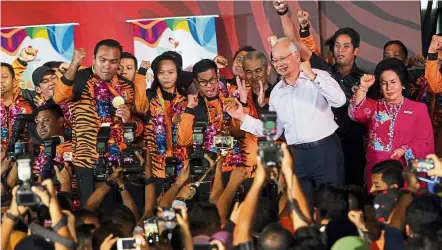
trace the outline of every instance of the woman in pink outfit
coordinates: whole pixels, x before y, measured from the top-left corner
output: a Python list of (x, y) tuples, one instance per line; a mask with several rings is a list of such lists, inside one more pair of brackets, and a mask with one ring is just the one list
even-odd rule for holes
[[(367, 159), (366, 178), (368, 191), (371, 187), (371, 172), (374, 165), (379, 162), (388, 159), (396, 159), (401, 161), (405, 166), (407, 159), (418, 158), (425, 158), (427, 154), (434, 153), (434, 143), (433, 132), (427, 108), (423, 103), (415, 102), (404, 97), (402, 93), (405, 85), (408, 83), (408, 74), (406, 66), (399, 60), (395, 58), (388, 58), (378, 64), (375, 71), (375, 76), (371, 75), (365, 75), (361, 77), (360, 84), (350, 102), (349, 109), (349, 114), (350, 118), (367, 126), (368, 130), (368, 144), (366, 157)], [(368, 90), (375, 82), (379, 85), (383, 98), (378, 100), (366, 98), (366, 94)]]

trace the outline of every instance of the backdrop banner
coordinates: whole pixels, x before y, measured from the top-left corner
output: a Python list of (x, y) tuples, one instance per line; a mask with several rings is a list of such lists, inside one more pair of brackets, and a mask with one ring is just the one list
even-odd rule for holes
[(37, 59), (29, 64), (27, 69), (23, 74), (20, 83), (21, 88), (33, 89), (32, 74), (36, 68), (49, 61), (56, 61), (71, 62), (74, 50), (74, 25), (78, 25), (75, 23), (68, 24), (61, 24), (39, 25), (1, 28), (1, 61), (4, 62), (11, 63), (19, 56), (22, 49), (29, 46), (38, 50)]
[[(154, 58), (166, 51), (175, 51), (182, 55), (183, 61), (183, 70), (189, 70), (197, 62), (202, 59), (213, 59), (217, 54), (217, 47), (215, 23), (215, 16), (194, 16), (190, 17), (182, 17), (162, 18), (138, 20), (127, 20), (133, 24), (134, 53), (140, 65), (142, 60), (153, 62)], [(153, 72), (149, 70), (147, 78), (148, 88), (153, 80)]]

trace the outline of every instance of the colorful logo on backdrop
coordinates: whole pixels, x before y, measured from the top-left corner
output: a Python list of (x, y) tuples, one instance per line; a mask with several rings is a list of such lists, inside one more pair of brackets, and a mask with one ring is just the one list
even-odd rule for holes
[[(217, 45), (215, 23), (215, 16), (200, 17), (196, 16), (194, 17), (149, 19), (150, 20), (136, 21), (133, 22), (133, 34), (135, 54), (138, 61), (144, 60), (151, 61), (156, 57), (166, 51), (175, 51), (181, 54), (183, 61), (183, 69), (190, 68), (199, 60), (208, 58), (213, 59), (217, 54)], [(148, 87), (153, 79), (153, 72), (150, 71), (148, 75)]]
[(34, 69), (49, 61), (62, 61), (67, 62), (71, 61), (74, 50), (74, 24), (69, 24), (67, 25), (51, 25), (8, 28), (1, 28), (1, 51), (2, 61), (9, 63), (11, 63), (17, 58), (24, 47), (30, 46), (39, 50), (36, 60), (28, 65), (28, 69), (24, 73), (21, 78), (20, 84), (22, 88), (33, 89), (32, 77), (32, 73)]

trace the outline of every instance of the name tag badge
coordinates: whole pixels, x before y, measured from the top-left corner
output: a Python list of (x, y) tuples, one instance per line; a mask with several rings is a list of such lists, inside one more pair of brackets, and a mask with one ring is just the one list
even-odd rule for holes
[(413, 114), (413, 111), (410, 111), (404, 110), (404, 113), (407, 114)]
[(65, 152), (64, 151), (63, 156), (64, 161), (72, 161), (73, 159), (73, 153), (71, 152)]

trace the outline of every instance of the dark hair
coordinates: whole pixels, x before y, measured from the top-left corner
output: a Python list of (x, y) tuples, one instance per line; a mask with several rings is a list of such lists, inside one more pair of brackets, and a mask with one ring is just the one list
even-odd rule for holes
[(35, 117), (42, 111), (48, 110), (46, 111), (48, 111), (56, 117), (57, 119), (61, 117), (64, 117), (63, 111), (59, 105), (52, 103), (49, 102), (39, 107), (35, 110)]
[(121, 59), (126, 59), (124, 58), (131, 59), (133, 60), (135, 65), (135, 69), (139, 68), (138, 67), (138, 62), (135, 56), (132, 54), (128, 52), (123, 52), (121, 55)]
[(332, 54), (333, 52), (333, 50), (335, 41), (334, 36), (332, 36), (327, 39), (326, 40), (324, 44)]
[(289, 248), (293, 244), (294, 240), (293, 236), (288, 230), (278, 223), (272, 223), (267, 226), (260, 235), (259, 239), (258, 237), (257, 248), (259, 250), (285, 250)]
[(427, 227), (432, 223), (438, 223), (442, 222), (442, 211), (440, 197), (429, 194), (424, 194), (420, 196), (416, 196), (413, 201), (407, 209), (406, 218), (406, 222), (409, 226), (413, 234), (418, 234), (422, 232), (425, 232)]
[(115, 48), (119, 49), (120, 53), (120, 59), (121, 57), (122, 52), (123, 54), (123, 49), (120, 43), (117, 41), (113, 39), (106, 39), (97, 43), (94, 49), (94, 57), (95, 57), (98, 51), (101, 46), (105, 46), (113, 48)]
[(372, 170), (372, 174), (382, 174), (382, 181), (386, 183), (389, 187), (390, 186), (395, 184), (398, 185), (398, 188), (402, 188), (404, 184), (404, 180), (402, 174), (403, 166), (401, 162), (397, 160), (389, 159), (390, 160), (385, 160), (375, 164)]
[(295, 238), (295, 240), (293, 244), (289, 249), (290, 250), (326, 250), (326, 248), (324, 244), (320, 239), (312, 237), (305, 237), (303, 238)]
[(362, 187), (354, 185), (348, 185), (344, 188), (348, 195), (349, 209), (350, 210), (363, 210), (366, 203), (366, 198), (365, 191)]
[(342, 35), (346, 35), (350, 37), (351, 38), (351, 42), (354, 48), (354, 49), (359, 48), (360, 44), (360, 37), (359, 33), (352, 28), (348, 27), (344, 27), (346, 28), (341, 28), (334, 33), (332, 41), (334, 42), (332, 43), (334, 47), (334, 45), (338, 36)]
[(235, 53), (233, 57), (233, 61), (234, 61), (238, 54), (243, 51), (248, 52), (256, 51), (256, 49), (254, 47), (247, 45), (245, 46), (244, 46), (238, 49)]
[(11, 64), (7, 63), (1, 62), (1, 67), (7, 67), (10, 72), (12, 76), (12, 79), (15, 79), (15, 75), (14, 70)]
[(397, 40), (392, 40), (390, 41), (389, 41), (384, 45), (383, 50), (385, 53), (386, 48), (391, 45), (396, 45), (400, 47), (402, 52), (403, 53), (405, 58), (403, 59), (407, 59), (408, 57), (408, 51), (406, 47), (401, 41)]
[(212, 69), (214, 70), (217, 75), (217, 66), (215, 62), (211, 60), (207, 59), (203, 59), (201, 60), (195, 64), (194, 64), (192, 72), (193, 74), (193, 78), (196, 80), (198, 78), (198, 74), (206, 71)]
[(176, 57), (171, 56), (163, 53), (163, 54), (155, 58), (152, 63), (151, 67), (154, 73), (154, 80), (151, 86), (150, 90), (156, 93), (156, 89), (161, 86), (158, 76), (160, 63), (162, 61), (169, 60), (173, 62), (175, 64), (177, 72), (176, 88), (179, 94), (186, 96), (187, 96), (186, 92), (181, 84), (180, 78), (182, 77), (182, 69), (179, 65), (179, 63), (176, 58)]
[(80, 209), (73, 212), (73, 214), (75, 217), (75, 226), (78, 227), (82, 225), (85, 225), (85, 222), (82, 220), (85, 218), (97, 218), (97, 214), (96, 213), (89, 210), (82, 208), (84, 209)]
[(320, 219), (326, 219), (331, 220), (340, 218), (345, 217), (346, 219), (349, 210), (347, 193), (343, 190), (333, 185), (329, 184), (321, 184), (315, 191), (315, 198), (314, 202), (315, 206), (318, 210)]
[(49, 61), (45, 63), (41, 66), (46, 66), (52, 69), (53, 68), (57, 68), (64, 62), (60, 61)]
[(211, 235), (216, 232), (220, 230), (221, 227), (220, 218), (216, 205), (210, 203), (202, 202), (197, 202), (194, 206), (189, 213), (189, 224), (192, 235), (196, 236), (199, 235)]
[(110, 222), (113, 224), (121, 226), (120, 227), (120, 231), (124, 234), (132, 234), (134, 227), (135, 229), (136, 223), (136, 218), (133, 212), (126, 206), (122, 204), (116, 204), (111, 210), (107, 211), (106, 210), (107, 214), (105, 215), (107, 218), (107, 222), (105, 217), (105, 223)]
[(396, 73), (398, 76), (400, 80), (403, 87), (405, 87), (403, 94), (405, 97), (410, 96), (410, 95), (407, 91), (410, 84), (409, 78), (409, 74), (407, 68), (407, 66), (400, 60), (396, 58), (385, 58), (376, 66), (374, 74), (375, 76), (375, 82), (373, 86), (371, 87), (374, 87), (375, 92), (380, 93), (381, 89), (380, 84), (380, 78), (383, 72), (386, 71), (390, 70)]
[(95, 226), (90, 224), (84, 224), (77, 227), (76, 228), (77, 245), (77, 249), (81, 249), (88, 248), (88, 249), (92, 248), (92, 243), (93, 231), (95, 228)]
[[(94, 250), (99, 250), (101, 245), (106, 238), (107, 237), (111, 234), (113, 234), (113, 238), (118, 237), (122, 238), (123, 237), (124, 237), (121, 231), (120, 230), (120, 225), (108, 224), (102, 227), (98, 228), (93, 234), (92, 239), (92, 246)], [(117, 246), (115, 243), (110, 250), (117, 250)]]
[(163, 55), (170, 56), (176, 59), (177, 62), (180, 68), (184, 67), (183, 66), (183, 62), (181, 54), (177, 53), (179, 52), (173, 51), (167, 51), (162, 54)]
[(256, 215), (253, 221), (252, 227), (254, 233), (261, 233), (267, 225), (271, 224), (272, 223), (278, 222), (278, 218), (279, 212), (278, 207), (278, 203), (268, 197), (261, 197), (256, 201), (258, 202), (258, 206), (256, 211)]

